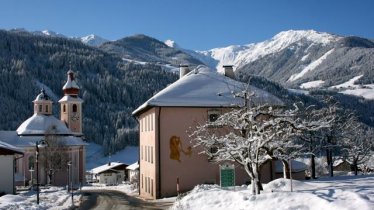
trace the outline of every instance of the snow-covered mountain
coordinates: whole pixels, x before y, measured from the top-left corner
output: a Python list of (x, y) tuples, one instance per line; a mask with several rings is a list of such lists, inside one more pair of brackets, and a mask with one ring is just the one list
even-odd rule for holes
[(98, 46), (102, 45), (104, 43), (110, 41), (94, 34), (90, 34), (92, 35), (85, 36), (80, 38), (81, 42), (82, 42), (88, 45), (97, 47)]
[[(243, 45), (234, 45), (222, 48), (217, 48), (205, 51), (195, 51), (183, 50), (187, 53), (203, 62), (207, 65), (220, 71), (223, 65), (233, 65), (237, 75), (248, 75), (246, 74), (258, 75), (274, 81), (278, 82), (287, 87), (308, 89), (309, 88), (330, 88), (346, 82), (361, 75), (363, 76), (355, 80), (355, 84), (365, 85), (370, 88), (374, 81), (374, 42), (368, 39), (350, 36), (346, 37), (312, 30), (290, 30), (279, 33), (270, 39), (262, 42)], [(357, 85), (349, 88), (357, 88)]]
[(232, 45), (227, 47), (219, 48), (215, 48), (210, 50), (204, 51), (196, 51), (200, 54), (207, 57), (210, 57), (217, 61), (217, 66), (211, 66), (220, 70), (224, 64), (225, 65), (229, 64), (234, 65), (234, 68), (237, 69), (264, 56), (275, 53), (287, 48), (293, 44), (298, 43), (305, 41), (308, 41), (313, 44), (326, 45), (332, 42), (337, 41), (340, 37), (326, 33), (323, 33), (312, 30), (291, 30), (287, 31), (281, 32), (269, 40), (257, 43), (253, 43), (245, 45)]
[(124, 60), (131, 62), (140, 63), (155, 63), (160, 66), (171, 66), (178, 67), (179, 64), (186, 63), (192, 66), (197, 66), (203, 63), (199, 60), (194, 58), (194, 57), (180, 49), (173, 41), (169, 41), (167, 46), (166, 42), (162, 42), (154, 38), (141, 34), (131, 36), (127, 37), (114, 41), (103, 43), (99, 48), (103, 50), (112, 54), (116, 54)]
[(45, 30), (41, 31), (37, 31), (31, 32), (36, 35), (41, 35), (55, 37), (59, 37), (66, 38), (68, 37), (64, 35), (50, 30)]

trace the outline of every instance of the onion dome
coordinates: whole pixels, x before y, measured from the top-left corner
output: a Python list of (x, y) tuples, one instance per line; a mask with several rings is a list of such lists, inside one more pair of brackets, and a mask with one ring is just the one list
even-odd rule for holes
[(44, 100), (50, 100), (50, 98), (46, 93), (44, 88), (42, 88), (41, 93), (37, 95), (37, 96), (34, 101), (35, 102), (41, 101)]
[(75, 73), (71, 70), (70, 69), (67, 73), (67, 81), (63, 87), (64, 94), (67, 95), (78, 95), (80, 89), (75, 80)]

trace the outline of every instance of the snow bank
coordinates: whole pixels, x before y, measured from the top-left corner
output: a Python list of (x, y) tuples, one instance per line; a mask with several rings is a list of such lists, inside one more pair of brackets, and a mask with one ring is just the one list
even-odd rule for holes
[[(28, 191), (22, 192), (17, 195), (5, 195), (0, 198), (0, 210), (47, 210), (45, 209), (54, 210), (63, 210), (71, 208), (71, 199), (70, 194), (64, 189), (60, 187), (52, 187), (45, 189), (41, 189), (40, 196), (40, 202), (38, 206), (36, 203), (36, 191)], [(81, 195), (74, 195), (74, 205), (78, 206)]]
[[(363, 183), (356, 185), (352, 185), (352, 180), (349, 181), (350, 185), (342, 185), (353, 188), (351, 190), (347, 189), (338, 184), (341, 180), (313, 182), (299, 181), (293, 180), (293, 186), (294, 192), (290, 192), (290, 180), (284, 179), (277, 179), (265, 185), (262, 194), (254, 196), (251, 194), (251, 190), (246, 187), (240, 187), (228, 189), (223, 189), (216, 185), (211, 186), (203, 185), (197, 186), (189, 193), (181, 199), (176, 201), (171, 209), (218, 209), (228, 209), (232, 210), (239, 209), (264, 210), (262, 209), (273, 210), (271, 209), (284, 210), (294, 209), (317, 210), (325, 209), (334, 210), (353, 210), (357, 209), (364, 210), (369, 210), (374, 208), (374, 202), (363, 194), (359, 194)], [(369, 193), (374, 193), (374, 189), (372, 187)], [(368, 179), (374, 181), (374, 176)], [(373, 183), (367, 180), (364, 181), (367, 183)], [(366, 186), (370, 188), (370, 185)]]

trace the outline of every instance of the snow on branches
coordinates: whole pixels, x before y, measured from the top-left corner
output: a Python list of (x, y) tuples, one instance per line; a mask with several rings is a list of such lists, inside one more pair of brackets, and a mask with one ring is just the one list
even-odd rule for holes
[[(297, 137), (305, 131), (312, 131), (327, 127), (330, 121), (323, 117), (316, 115), (321, 114), (312, 108), (305, 109), (299, 104), (294, 104), (294, 108), (276, 107), (265, 105), (250, 107), (246, 107), (228, 110), (214, 121), (196, 127), (190, 134), (192, 140), (195, 147), (201, 147), (202, 151), (201, 153), (206, 155), (214, 162), (233, 161), (241, 165), (249, 176), (252, 182), (253, 190), (253, 194), (259, 194), (261, 189), (260, 178), (260, 168), (267, 162), (274, 159), (289, 159), (299, 154), (303, 147), (302, 143)], [(308, 112), (309, 118), (305, 118), (305, 113), (302, 112)]]

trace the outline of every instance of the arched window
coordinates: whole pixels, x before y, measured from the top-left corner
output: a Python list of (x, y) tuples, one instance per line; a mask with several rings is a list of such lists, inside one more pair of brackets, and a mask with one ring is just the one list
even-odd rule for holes
[(34, 170), (34, 166), (35, 160), (34, 156), (30, 156), (28, 160), (28, 164), (30, 170), (32, 167)]
[(73, 104), (73, 112), (77, 112), (77, 105), (75, 104)]

